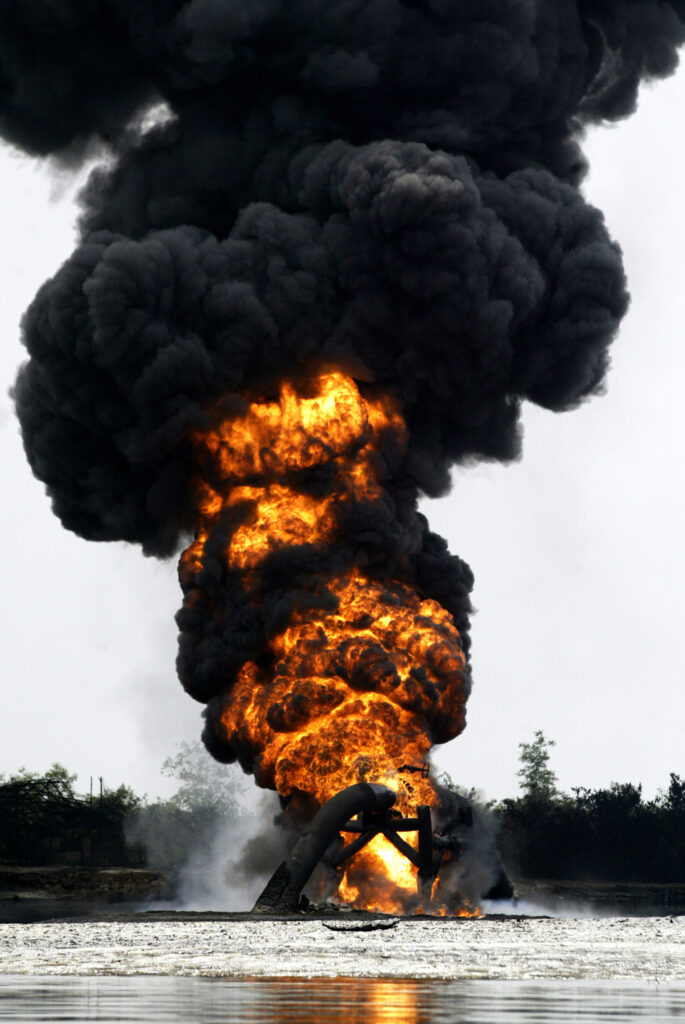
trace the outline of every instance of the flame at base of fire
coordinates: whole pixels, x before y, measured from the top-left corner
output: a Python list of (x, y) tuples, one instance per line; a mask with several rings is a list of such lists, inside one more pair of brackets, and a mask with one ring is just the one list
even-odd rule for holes
[[(405, 914), (437, 916), (480, 917), (482, 912), (456, 892), (446, 899), (440, 888), (440, 879), (437, 875), (431, 884), (418, 885), (418, 868), (380, 833), (347, 863), (337, 890), (337, 897), (351, 908), (393, 914)], [(402, 836), (415, 850), (418, 846), (416, 833), (406, 832)], [(447, 853), (445, 861), (449, 860), (451, 855)], [(425, 780), (431, 788), (430, 780)]]

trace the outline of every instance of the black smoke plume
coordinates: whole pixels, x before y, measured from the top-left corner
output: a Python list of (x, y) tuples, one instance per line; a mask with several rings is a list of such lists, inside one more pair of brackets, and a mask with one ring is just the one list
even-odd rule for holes
[[(168, 556), (193, 526), (195, 464), (188, 433), (208, 423), (209, 409), (237, 394), (273, 394), (283, 376), (305, 375), (313, 365), (342, 366), (364, 386), (381, 389), (399, 400), (409, 431), (408, 449), (388, 470), (388, 499), (375, 520), (367, 507), (348, 523), (349, 549), (362, 550), (380, 577), (401, 567), (423, 595), (435, 597), (452, 612), (466, 642), (471, 574), (415, 512), (417, 493), (444, 494), (452, 462), (474, 458), (510, 460), (520, 454), (519, 411), (525, 399), (554, 410), (567, 410), (603, 387), (610, 345), (628, 303), (620, 252), (578, 189), (586, 167), (579, 145), (585, 125), (622, 118), (634, 109), (640, 81), (672, 73), (685, 35), (685, 0), (92, 0), (3, 0), (0, 10), (0, 134), (28, 152), (74, 163), (104, 148), (111, 158), (93, 173), (83, 193), (79, 246), (26, 312), (23, 328), (29, 360), (20, 372), (14, 392), (28, 458), (65, 526), (88, 539), (137, 541), (149, 555)], [(298, 580), (313, 571), (306, 546), (267, 565), (262, 575), (263, 608), (256, 612), (238, 581), (212, 561), (210, 543), (203, 577), (179, 618), (182, 634), (179, 664), (184, 684), (200, 700), (214, 699), (287, 617), (283, 578)], [(207, 745), (226, 759), (236, 756), (208, 730)], [(154, 107), (165, 110), (151, 128), (143, 114)]]

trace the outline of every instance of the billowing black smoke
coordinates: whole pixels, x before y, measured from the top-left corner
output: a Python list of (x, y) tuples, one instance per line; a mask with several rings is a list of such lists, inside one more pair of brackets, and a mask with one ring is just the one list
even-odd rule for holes
[[(17, 377), (16, 402), (28, 457), (65, 526), (89, 539), (136, 541), (150, 554), (169, 555), (193, 524), (195, 461), (188, 438), (219, 398), (236, 393), (272, 394), (282, 377), (332, 364), (398, 398), (409, 429), (409, 447), (388, 486), (408, 538), (400, 552), (422, 594), (440, 599), (466, 634), (471, 573), (415, 515), (416, 494), (445, 492), (451, 463), (473, 457), (509, 460), (519, 454), (519, 408), (523, 399), (560, 411), (602, 388), (611, 340), (628, 303), (620, 255), (597, 212), (577, 191), (585, 169), (578, 143), (585, 124), (624, 117), (633, 110), (640, 81), (673, 72), (685, 33), (685, 0), (92, 0), (4, 0), (0, 9), (0, 133), (32, 154), (54, 154), (72, 164), (105, 143), (115, 159), (93, 174), (84, 192), (80, 246), (43, 288), (24, 317), (24, 337), (30, 358)], [(269, 632), (234, 580), (221, 579), (221, 609), (198, 624), (200, 597), (180, 621), (186, 640), (180, 663), (209, 661), (224, 682)], [(402, 544), (365, 519), (355, 545)], [(142, 113), (163, 101), (167, 115), (144, 132)], [(207, 700), (214, 683), (195, 694)]]

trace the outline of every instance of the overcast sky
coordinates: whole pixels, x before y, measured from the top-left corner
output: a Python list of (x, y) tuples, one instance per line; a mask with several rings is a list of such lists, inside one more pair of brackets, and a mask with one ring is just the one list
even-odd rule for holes
[[(685, 71), (643, 93), (639, 111), (629, 122), (593, 133), (586, 143), (593, 169), (584, 189), (589, 200), (604, 210), (610, 230), (623, 248), (633, 302), (616, 343), (607, 394), (570, 413), (558, 415), (527, 407), (523, 461), (511, 467), (477, 466), (455, 470), (451, 496), (424, 504), (432, 525), (473, 568), (476, 576), (473, 655), (474, 683), (465, 734), (437, 751), (436, 761), (459, 783), (497, 797), (515, 794), (518, 746), (540, 728), (556, 743), (551, 762), (562, 788), (604, 786), (613, 781), (642, 783), (647, 797), (668, 784), (669, 771), (685, 775), (684, 686), (685, 472), (681, 450), (684, 436), (685, 197), (683, 193)], [(124, 544), (93, 545), (64, 531), (25, 461), (8, 392), (22, 358), (18, 320), (41, 282), (68, 256), (74, 245), (74, 182), (4, 147), (0, 151), (4, 233), (1, 242), (0, 458), (3, 472), (1, 590), (3, 703), (0, 718), (0, 774), (26, 767), (41, 772), (58, 760), (79, 774), (78, 786), (85, 791), (92, 775), (115, 787), (122, 781), (152, 796), (169, 790), (158, 770), (180, 741), (199, 737), (201, 708), (183, 693), (174, 671), (176, 636), (173, 615), (181, 601), (174, 562), (159, 564)]]

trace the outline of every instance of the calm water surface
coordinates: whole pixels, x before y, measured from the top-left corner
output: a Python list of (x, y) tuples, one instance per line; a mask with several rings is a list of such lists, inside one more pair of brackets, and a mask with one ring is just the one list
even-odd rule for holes
[(304, 980), (300, 979), (269, 980), (154, 977), (48, 977), (0, 976), (0, 1020), (18, 1022), (97, 1021), (103, 1024), (145, 1024), (149, 1022), (213, 1024), (391, 1024), (494, 1024), (524, 1022), (539, 1024), (618, 1021), (627, 1024), (638, 1021), (659, 1024), (685, 1018), (685, 983), (674, 984), (610, 982), (554, 982), (468, 981), (452, 982), (357, 979)]

